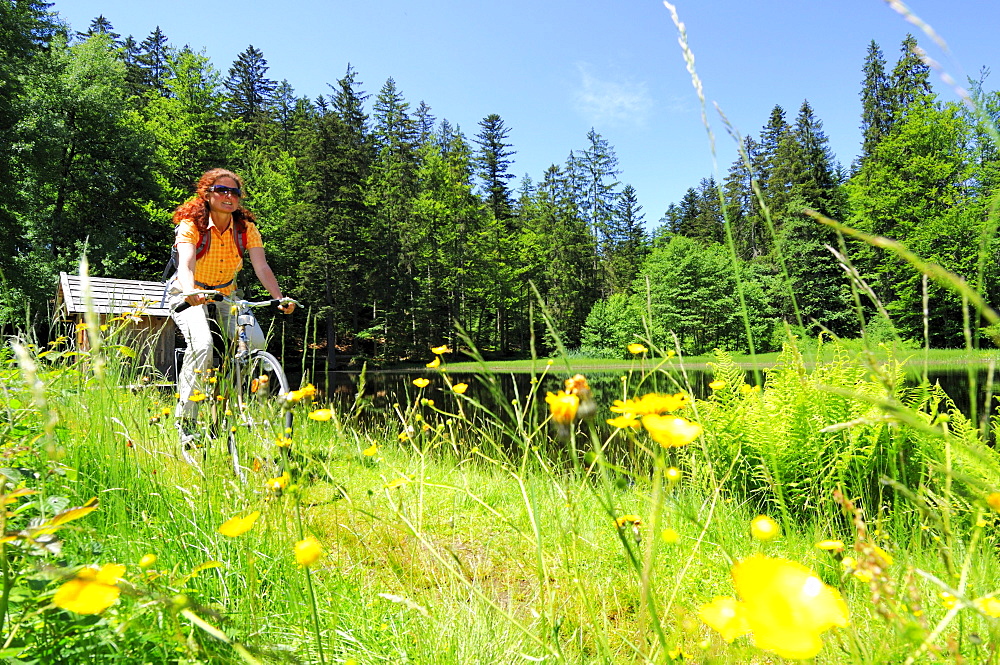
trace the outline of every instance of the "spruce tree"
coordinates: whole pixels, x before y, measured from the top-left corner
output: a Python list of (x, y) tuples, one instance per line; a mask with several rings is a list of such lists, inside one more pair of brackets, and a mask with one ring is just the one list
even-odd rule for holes
[(223, 85), (228, 92), (227, 109), (230, 115), (240, 121), (243, 126), (240, 132), (241, 137), (245, 139), (258, 134), (262, 128), (270, 119), (270, 106), (277, 83), (266, 76), (269, 67), (261, 51), (251, 45), (236, 58)]
[(166, 96), (168, 92), (165, 82), (169, 74), (169, 65), (171, 53), (167, 38), (158, 26), (154, 30), (139, 46), (139, 53), (135, 60), (146, 70), (145, 82), (161, 95)]
[(908, 34), (900, 46), (901, 55), (892, 73), (891, 83), (892, 116), (893, 122), (897, 122), (905, 115), (911, 104), (918, 100), (925, 99), (932, 93), (929, 76), (930, 72), (928, 65), (924, 63), (917, 51), (919, 46), (912, 34)]
[(890, 80), (886, 72), (886, 61), (878, 44), (873, 40), (869, 45), (863, 69), (864, 76), (861, 89), (862, 117), (861, 125), (862, 135), (862, 143), (859, 161), (862, 162), (873, 153), (876, 146), (888, 133), (892, 125), (893, 105)]
[(497, 220), (504, 222), (512, 216), (512, 208), (511, 193), (506, 182), (515, 176), (507, 171), (512, 163), (511, 157), (516, 154), (508, 140), (510, 131), (498, 114), (490, 114), (479, 122), (480, 131), (474, 140), (479, 147), (475, 157), (476, 172), (481, 181), (487, 205)]

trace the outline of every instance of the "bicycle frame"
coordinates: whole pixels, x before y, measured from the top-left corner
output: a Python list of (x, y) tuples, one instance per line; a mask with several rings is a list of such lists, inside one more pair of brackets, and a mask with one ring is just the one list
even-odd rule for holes
[[(265, 350), (251, 348), (248, 329), (256, 324), (256, 318), (253, 313), (254, 308), (298, 302), (291, 298), (251, 301), (231, 297), (215, 291), (195, 291), (179, 294), (182, 298), (192, 295), (204, 295), (209, 300), (231, 306), (231, 314), (235, 319), (235, 352), (225, 354), (233, 363), (231, 376), (232, 392), (236, 402), (236, 413), (226, 406), (225, 415), (235, 417), (235, 425), (228, 427), (228, 447), (232, 460), (234, 471), (241, 481), (245, 481), (246, 468), (241, 464), (236, 434), (240, 425), (257, 444), (275, 444), (274, 437), (268, 439), (267, 434), (273, 434), (277, 424), (269, 419), (268, 414), (273, 415), (274, 397), (280, 402), (290, 390), (290, 386), (279, 361)], [(291, 438), (292, 413), (282, 405), (283, 427), (278, 438)], [(261, 374), (260, 380), (273, 376), (275, 384), (258, 393), (258, 377), (252, 376), (255, 372)], [(174, 308), (177, 313), (191, 306), (186, 301)], [(265, 411), (264, 417), (260, 417), (260, 411)], [(228, 403), (230, 399), (228, 395), (224, 401)]]

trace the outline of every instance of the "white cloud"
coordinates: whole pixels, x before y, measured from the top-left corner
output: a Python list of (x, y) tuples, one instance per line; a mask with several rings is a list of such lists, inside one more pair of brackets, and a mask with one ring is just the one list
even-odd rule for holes
[(580, 76), (579, 88), (574, 95), (576, 109), (588, 119), (589, 123), (596, 126), (616, 125), (645, 126), (653, 106), (653, 101), (644, 82), (623, 78), (615, 80), (603, 80), (596, 77), (585, 62), (576, 65)]

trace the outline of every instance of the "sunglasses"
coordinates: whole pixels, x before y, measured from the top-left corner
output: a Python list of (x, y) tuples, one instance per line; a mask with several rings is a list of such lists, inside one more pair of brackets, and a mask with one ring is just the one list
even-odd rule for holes
[(213, 185), (209, 187), (209, 192), (212, 192), (225, 195), (226, 194), (230, 194), (238, 198), (242, 196), (242, 190), (238, 187), (231, 187), (220, 185)]

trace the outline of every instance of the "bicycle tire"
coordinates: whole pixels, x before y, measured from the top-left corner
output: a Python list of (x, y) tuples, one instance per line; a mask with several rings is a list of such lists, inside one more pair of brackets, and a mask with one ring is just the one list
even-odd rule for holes
[[(244, 363), (235, 363), (234, 374), (236, 391), (234, 409), (234, 425), (230, 428), (229, 451), (235, 473), (240, 479), (245, 481), (246, 471), (268, 465), (268, 461), (275, 458), (279, 452), (277, 441), (292, 437), (293, 414), (286, 406), (284, 399), (291, 389), (280, 362), (268, 352), (255, 349)], [(241, 462), (241, 452), (245, 453), (246, 464)]]

